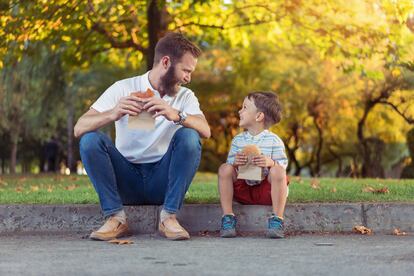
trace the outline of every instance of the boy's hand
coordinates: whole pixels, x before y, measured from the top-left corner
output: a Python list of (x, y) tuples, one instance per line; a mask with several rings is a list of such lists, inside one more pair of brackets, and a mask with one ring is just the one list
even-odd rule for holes
[(239, 166), (246, 165), (248, 160), (247, 155), (244, 155), (246, 154), (239, 152), (241, 153), (236, 153), (235, 160), (233, 165), (235, 166)]
[(264, 155), (260, 155), (253, 157), (252, 162), (255, 165), (261, 167), (270, 167), (274, 165), (275, 163), (271, 158)]

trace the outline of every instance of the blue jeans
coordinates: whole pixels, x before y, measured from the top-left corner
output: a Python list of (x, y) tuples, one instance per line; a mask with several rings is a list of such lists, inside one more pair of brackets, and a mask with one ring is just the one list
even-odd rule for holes
[(165, 210), (171, 213), (176, 213), (182, 205), (185, 196), (199, 165), (201, 154), (201, 146), (199, 134), (193, 129), (181, 127), (174, 135), (166, 153), (158, 162), (152, 163), (134, 164), (128, 161), (116, 148), (110, 138), (101, 132), (90, 132), (83, 135), (80, 141), (80, 155), (87, 173), (98, 195), (103, 213), (106, 217), (123, 209), (123, 205), (162, 205)]

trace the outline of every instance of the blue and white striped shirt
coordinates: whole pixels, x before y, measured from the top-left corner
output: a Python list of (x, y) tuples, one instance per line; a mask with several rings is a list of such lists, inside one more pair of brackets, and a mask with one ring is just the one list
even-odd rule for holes
[[(237, 135), (233, 138), (231, 146), (226, 163), (233, 164), (235, 160), (236, 153), (241, 152), (246, 145), (250, 145), (254, 144), (259, 148), (262, 154), (269, 157), (286, 170), (288, 164), (288, 160), (285, 151), (285, 147), (283, 142), (277, 135), (273, 133), (268, 130), (265, 130), (260, 133), (254, 136), (247, 131), (245, 131)], [(268, 176), (268, 170), (266, 167), (264, 171), (264, 176)], [(247, 183), (251, 185), (254, 183)]]

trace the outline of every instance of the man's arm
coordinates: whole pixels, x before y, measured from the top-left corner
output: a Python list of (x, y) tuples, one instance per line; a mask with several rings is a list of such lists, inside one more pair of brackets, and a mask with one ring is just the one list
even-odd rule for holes
[(123, 116), (127, 114), (135, 116), (141, 112), (142, 108), (142, 103), (136, 101), (137, 97), (132, 96), (128, 96), (120, 99), (117, 105), (112, 109), (108, 111), (103, 112), (99, 112), (95, 109), (91, 109), (81, 116), (77, 122), (74, 128), (74, 133), (75, 137), (79, 137), (87, 132), (96, 130), (106, 125), (119, 119)]
[[(186, 119), (184, 121), (182, 125), (186, 127), (194, 129), (199, 133), (202, 138), (209, 138), (211, 137), (211, 133), (210, 128), (207, 121), (204, 116), (204, 115), (199, 114), (201, 115), (188, 115)], [(176, 117), (175, 122), (179, 121), (180, 119), (179, 115), (178, 114), (178, 109), (176, 115)]]
[(75, 137), (79, 137), (85, 133), (87, 132), (96, 130), (114, 121), (113, 118), (112, 111), (103, 112), (99, 112), (94, 109), (91, 109), (88, 111), (79, 118), (74, 128), (74, 135)]
[[(143, 108), (149, 112), (153, 112), (157, 113), (152, 117), (164, 116), (167, 120), (176, 122), (180, 120), (179, 114), (178, 110), (172, 107), (165, 101), (159, 98), (150, 98), (146, 99), (140, 99), (138, 100), (144, 104)], [(199, 133), (201, 138), (210, 138), (211, 134), (210, 128), (207, 121), (203, 115), (198, 114), (196, 115), (188, 115), (184, 122), (183, 121), (183, 126), (194, 129)]]

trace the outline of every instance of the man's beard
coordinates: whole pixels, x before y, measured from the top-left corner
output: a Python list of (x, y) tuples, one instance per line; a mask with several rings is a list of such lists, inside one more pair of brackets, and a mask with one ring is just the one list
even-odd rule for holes
[(179, 87), (176, 85), (180, 82), (176, 76), (175, 71), (175, 66), (171, 65), (167, 71), (164, 76), (161, 77), (160, 90), (160, 92), (169, 96), (175, 96), (178, 91)]

